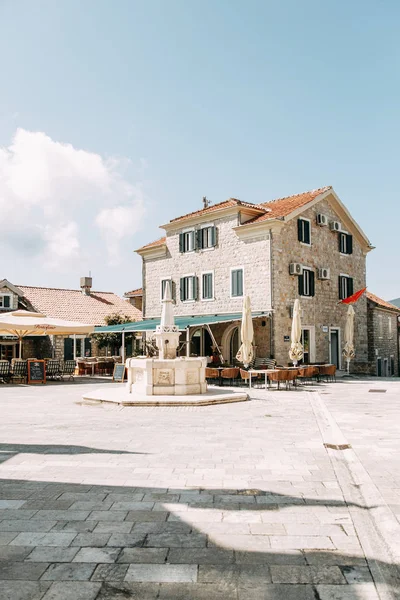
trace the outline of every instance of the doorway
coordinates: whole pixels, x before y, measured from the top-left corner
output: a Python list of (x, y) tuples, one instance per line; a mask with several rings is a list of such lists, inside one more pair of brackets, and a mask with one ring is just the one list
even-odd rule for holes
[(212, 340), (208, 330), (203, 327), (200, 328), (196, 329), (192, 335), (191, 342), (191, 354), (198, 356), (212, 356)]
[(315, 331), (314, 326), (310, 326), (306, 327), (302, 327), (301, 342), (303, 346), (303, 356), (302, 363), (305, 364), (315, 363)]
[(329, 351), (330, 363), (335, 365), (338, 370), (341, 366), (340, 363), (340, 330), (337, 328), (330, 328), (329, 345)]

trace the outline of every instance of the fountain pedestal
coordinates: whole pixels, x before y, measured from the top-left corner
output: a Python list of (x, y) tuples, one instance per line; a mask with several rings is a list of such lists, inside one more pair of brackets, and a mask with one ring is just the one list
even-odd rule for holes
[(127, 384), (129, 393), (148, 396), (155, 395), (160, 395), (164, 396), (173, 395), (192, 395), (205, 394), (207, 391), (207, 385), (205, 377), (205, 368), (208, 360), (204, 357), (192, 358), (186, 358), (182, 357), (172, 359), (150, 358), (131, 358), (126, 361), (128, 380)]

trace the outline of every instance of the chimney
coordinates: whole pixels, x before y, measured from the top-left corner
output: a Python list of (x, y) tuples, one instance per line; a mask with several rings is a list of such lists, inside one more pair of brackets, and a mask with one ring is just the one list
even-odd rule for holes
[(90, 292), (92, 285), (92, 277), (81, 277), (80, 280), (80, 286), (83, 294), (87, 296), (90, 296)]

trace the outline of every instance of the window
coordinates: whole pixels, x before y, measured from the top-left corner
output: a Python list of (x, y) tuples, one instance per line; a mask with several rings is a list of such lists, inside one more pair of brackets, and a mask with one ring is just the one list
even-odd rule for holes
[(180, 279), (180, 298), (182, 302), (189, 301), (193, 301), (197, 299), (197, 277), (190, 275), (192, 276), (187, 276)]
[(298, 240), (302, 243), (309, 245), (311, 244), (311, 224), (309, 220), (303, 219), (298, 219)]
[(0, 308), (11, 308), (11, 296), (9, 295), (0, 295)]
[(179, 251), (182, 253), (190, 252), (195, 250), (195, 233), (194, 229), (189, 231), (183, 232), (179, 234)]
[(299, 296), (306, 296), (311, 297), (315, 295), (315, 274), (313, 270), (307, 269), (303, 269), (303, 274), (298, 276)]
[(388, 319), (388, 335), (389, 339), (392, 339), (392, 317), (389, 316)]
[(231, 269), (231, 297), (239, 297), (243, 296), (243, 269), (241, 268)]
[(213, 275), (212, 271), (207, 273), (203, 273), (202, 276), (202, 300), (212, 300), (214, 296), (213, 291)]
[(353, 239), (352, 235), (345, 233), (339, 233), (339, 249), (340, 253), (345, 254), (352, 254), (353, 250), (353, 245), (352, 241)]
[(216, 226), (205, 226), (198, 230), (197, 231), (197, 249), (205, 249), (212, 248), (216, 246)]
[(379, 338), (383, 338), (383, 320), (382, 315), (379, 315), (378, 318), (378, 332)]
[(174, 285), (170, 277), (168, 277), (166, 278), (161, 280), (160, 292), (160, 296), (161, 300), (163, 300), (165, 293), (165, 289), (167, 281), (171, 282), (170, 283), (170, 287), (172, 300), (173, 298), (174, 300)]
[(340, 275), (339, 278), (339, 299), (342, 300), (352, 295), (353, 295), (353, 278), (350, 277), (346, 275)]

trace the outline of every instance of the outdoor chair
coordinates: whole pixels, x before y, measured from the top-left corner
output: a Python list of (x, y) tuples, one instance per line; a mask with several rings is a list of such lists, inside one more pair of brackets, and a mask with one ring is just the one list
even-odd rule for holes
[(274, 382), (273, 381), (277, 382), (277, 388), (279, 391), (280, 387), (280, 382), (285, 382), (286, 384), (287, 378), (287, 373), (289, 372), (284, 370), (286, 369), (281, 369), (274, 372), (268, 373), (268, 379), (270, 382)]
[(206, 367), (205, 370), (205, 375), (207, 382), (214, 381), (219, 381), (220, 373), (219, 375), (219, 370), (214, 368)]
[(60, 379), (64, 381), (64, 377), (68, 377), (70, 380), (74, 381), (74, 377), (76, 365), (75, 360), (66, 360), (62, 365), (61, 370)]
[(290, 385), (291, 382), (295, 388), (296, 386), (296, 379), (298, 375), (298, 370), (293, 369), (289, 369), (291, 370), (284, 371), (285, 375), (285, 379), (284, 380), (286, 384), (286, 389), (289, 389)]
[(97, 360), (97, 370), (98, 374), (102, 376), (105, 374), (107, 360), (103, 357), (98, 357)]
[(9, 361), (5, 360), (0, 360), (0, 381), (4, 383), (8, 383), (10, 381), (11, 375), (10, 369), (10, 365)]
[(224, 368), (226, 369), (222, 369), (221, 374), (222, 382), (223, 384), (223, 380), (229, 380), (233, 386), (234, 380), (236, 380), (239, 374), (240, 370), (239, 368)]
[(59, 360), (55, 359), (48, 359), (46, 362), (46, 378), (55, 380), (56, 379), (61, 379), (61, 373), (60, 364)]
[(78, 374), (80, 376), (82, 376), (86, 374), (86, 364), (84, 360), (83, 359), (79, 359), (77, 360)]
[(19, 381), (26, 382), (27, 378), (27, 364), (26, 360), (18, 359), (13, 360), (12, 367), (11, 382)]
[[(240, 368), (240, 373), (241, 381), (249, 384), (250, 376), (249, 372), (244, 369)], [(256, 381), (260, 378), (260, 374), (256, 373), (258, 374), (252, 374), (252, 382), (255, 381)]]
[(325, 365), (325, 366), (319, 368), (319, 373), (322, 377), (326, 377), (327, 382), (331, 381), (332, 382), (336, 381), (336, 366), (334, 365)]

